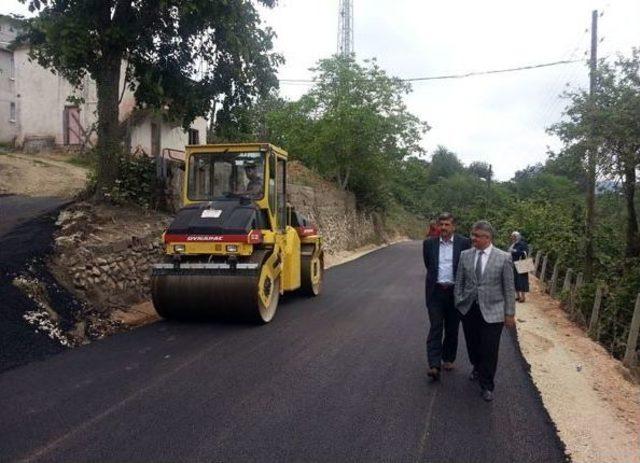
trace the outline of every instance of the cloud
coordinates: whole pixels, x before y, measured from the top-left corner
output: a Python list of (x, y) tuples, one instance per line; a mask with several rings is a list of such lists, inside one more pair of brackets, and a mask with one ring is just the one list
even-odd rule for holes
[[(354, 0), (355, 48), (359, 58), (376, 57), (379, 63), (389, 74), (402, 77), (415, 77), (457, 73), (528, 65), (564, 59), (586, 60), (585, 52), (589, 49), (591, 12), (595, 8), (605, 12), (599, 23), (601, 57), (619, 50), (628, 51), (633, 44), (640, 45), (640, 3), (635, 0), (602, 1), (590, 0), (541, 1), (525, 4), (509, 0), (430, 2), (411, 0)], [(406, 98), (409, 109), (434, 127), (423, 139), (423, 146), (431, 152), (440, 143), (456, 152), (467, 163), (477, 160), (493, 163), (498, 178), (505, 180), (512, 177), (516, 170), (546, 159), (548, 145), (557, 146), (559, 142), (545, 132), (546, 128), (560, 119), (566, 101), (559, 97), (569, 82), (574, 88), (588, 85), (588, 70), (582, 62), (556, 67), (454, 80), (413, 83), (414, 92)], [(307, 70), (316, 60), (334, 54), (337, 35), (338, 1), (310, 2), (303, 0), (287, 0), (275, 9), (265, 13), (265, 18), (280, 34), (277, 46), (289, 60), (279, 73), (285, 78), (309, 78)], [(308, 87), (283, 85), (282, 93), (291, 98), (298, 98)]]

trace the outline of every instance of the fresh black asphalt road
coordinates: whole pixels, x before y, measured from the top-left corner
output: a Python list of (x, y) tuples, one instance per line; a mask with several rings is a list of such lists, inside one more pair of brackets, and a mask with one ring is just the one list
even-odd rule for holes
[(440, 383), (430, 384), (426, 375), (425, 343), (427, 322), (423, 299), (424, 273), (418, 241), (388, 247), (327, 271), (323, 295), (312, 300), (293, 296), (283, 299), (273, 323), (260, 327), (214, 323), (184, 323), (160, 322), (0, 374), (0, 461), (240, 461), (286, 461), (563, 462), (563, 447), (533, 385), (512, 332), (503, 336), (494, 403), (482, 402), (477, 385), (467, 379), (469, 368), (462, 334), (456, 370), (447, 374)]
[(18, 195), (0, 195), (0, 237), (12, 230), (15, 226), (30, 219), (37, 217), (43, 214), (54, 210), (70, 200), (66, 199), (53, 197), (30, 197)]

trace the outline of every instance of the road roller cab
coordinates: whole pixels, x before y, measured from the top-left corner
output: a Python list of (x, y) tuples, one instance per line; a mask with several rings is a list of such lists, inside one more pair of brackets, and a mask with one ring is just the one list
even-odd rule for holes
[(154, 265), (152, 273), (152, 299), (157, 312), (165, 318), (182, 318), (196, 316), (219, 316), (254, 320), (263, 323), (269, 322), (275, 314), (280, 294), (296, 290), (311, 296), (319, 295), (323, 273), (323, 255), (320, 237), (315, 226), (287, 204), (287, 152), (269, 144), (188, 145), (185, 156), (185, 178), (183, 188), (183, 207), (163, 235), (166, 257), (165, 261)]

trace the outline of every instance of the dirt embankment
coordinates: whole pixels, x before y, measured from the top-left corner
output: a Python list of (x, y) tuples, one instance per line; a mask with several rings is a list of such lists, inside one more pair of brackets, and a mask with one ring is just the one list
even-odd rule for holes
[(519, 341), (524, 355), (531, 366), (531, 375), (567, 449), (574, 463), (627, 463), (640, 462), (640, 386), (618, 360), (612, 358), (604, 348), (590, 339), (580, 327), (570, 321), (558, 302), (541, 292), (537, 279), (532, 278), (532, 290), (526, 303), (518, 305), (517, 312)]
[(63, 161), (69, 156), (41, 155), (28, 155), (13, 153), (0, 155), (0, 194), (9, 194), (44, 197), (61, 197), (70, 198), (84, 189), (87, 179), (88, 170)]

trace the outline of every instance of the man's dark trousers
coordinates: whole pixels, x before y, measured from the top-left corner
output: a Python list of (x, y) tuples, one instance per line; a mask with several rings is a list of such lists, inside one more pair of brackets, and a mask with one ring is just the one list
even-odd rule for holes
[(467, 313), (462, 318), (463, 329), (466, 341), (469, 359), (478, 375), (479, 383), (482, 388), (490, 391), (494, 391), (494, 379), (497, 366), (500, 340), (504, 323), (487, 323), (483, 317), (477, 302), (475, 302)]
[(454, 362), (456, 358), (460, 318), (459, 313), (455, 307), (453, 285), (444, 286), (436, 284), (428, 305), (428, 310), (430, 323), (430, 327), (427, 339), (427, 353), (429, 366), (432, 367), (440, 368), (441, 362)]

